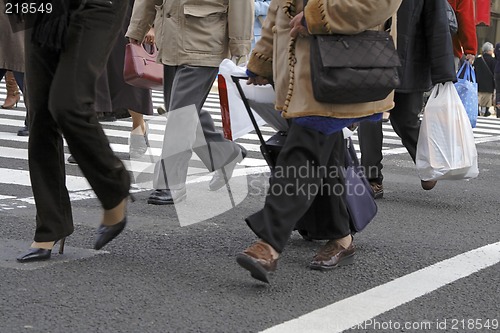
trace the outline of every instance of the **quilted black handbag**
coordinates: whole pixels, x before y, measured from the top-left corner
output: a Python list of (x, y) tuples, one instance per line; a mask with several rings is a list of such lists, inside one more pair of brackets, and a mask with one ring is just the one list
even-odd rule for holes
[(327, 35), (314, 35), (311, 39), (311, 70), (313, 93), (316, 100), (320, 102), (336, 104), (362, 103), (376, 101), (385, 99), (393, 90), (399, 86), (400, 82), (397, 70), (401, 63), (392, 38), (388, 31), (375, 31), (370, 30), (354, 35), (341, 35), (337, 34)]

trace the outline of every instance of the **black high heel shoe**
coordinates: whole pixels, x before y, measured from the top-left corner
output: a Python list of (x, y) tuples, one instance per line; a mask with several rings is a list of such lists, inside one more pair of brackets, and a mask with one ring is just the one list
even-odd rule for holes
[[(108, 226), (101, 224), (97, 231), (97, 237), (94, 246), (94, 250), (99, 250), (105, 246), (108, 243), (118, 236), (124, 229), (126, 225), (127, 221), (127, 217), (126, 212), (124, 218), (119, 222), (113, 225)], [(135, 199), (130, 193), (129, 198), (134, 203)]]
[[(47, 260), (51, 258), (52, 249), (30, 248), (30, 250), (25, 254), (17, 258), (17, 261), (21, 263), (22, 263)], [(65, 241), (65, 237), (60, 240), (59, 250), (59, 254), (63, 254), (64, 250)], [(57, 242), (57, 240), (54, 244), (54, 247)]]
[(96, 241), (94, 247), (95, 250), (99, 250), (105, 246), (108, 243), (115, 238), (122, 232), (126, 225), (127, 221), (127, 217), (125, 216), (122, 221), (116, 224), (110, 226), (102, 225), (98, 228)]

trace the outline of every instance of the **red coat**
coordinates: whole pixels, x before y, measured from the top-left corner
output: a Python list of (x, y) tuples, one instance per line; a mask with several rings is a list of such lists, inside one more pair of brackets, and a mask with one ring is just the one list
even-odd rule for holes
[(454, 10), (458, 21), (458, 32), (453, 37), (454, 56), (461, 58), (463, 53), (468, 54), (476, 55), (478, 47), (477, 42), (476, 30), (474, 12), (474, 0), (448, 0), (448, 1)]

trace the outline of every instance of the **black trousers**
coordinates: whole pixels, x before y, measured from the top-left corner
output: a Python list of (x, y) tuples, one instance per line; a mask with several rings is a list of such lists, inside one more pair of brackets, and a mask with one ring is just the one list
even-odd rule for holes
[(422, 109), (423, 103), (423, 92), (413, 92), (409, 93), (395, 93), (395, 107), (390, 112), (390, 121), (393, 128), (396, 133), (401, 139), (403, 145), (404, 145), (414, 162), (416, 157), (416, 150), (418, 139), (420, 126), (420, 122), (418, 115)]
[(113, 1), (112, 6), (90, 4), (73, 12), (70, 21), (63, 51), (56, 51), (31, 43), (29, 34), (26, 34), (26, 84), (29, 92), (30, 130), (28, 151), (31, 182), (37, 211), (35, 241), (53, 241), (69, 235), (73, 232), (73, 224), (70, 201), (65, 182), (65, 166), (62, 135), (66, 140), (69, 148), (105, 210), (116, 206), (129, 194), (130, 178), (122, 162), (114, 154), (93, 109), (96, 80), (103, 70), (117, 34), (120, 29), (128, 1)]
[(382, 125), (382, 121), (373, 122), (371, 121), (364, 121), (359, 124), (358, 132), (359, 144), (361, 153), (361, 165), (363, 166), (366, 177), (371, 182), (375, 182), (381, 184), (383, 180), (382, 170), (383, 166), (382, 161), (383, 157), (382, 152), (383, 136)]
[(338, 132), (331, 135), (325, 135), (317, 131), (302, 127), (292, 122), (286, 141), (278, 157), (275, 171), (273, 176), (270, 180), (270, 186), (263, 209), (247, 218), (246, 222), (257, 236), (270, 244), (277, 252), (282, 252), (291, 234), (297, 223), (313, 206), (316, 219), (308, 222), (316, 225), (316, 229), (321, 228), (327, 239), (337, 239), (350, 235), (349, 217), (343, 196), (344, 186), (343, 170), (339, 167), (344, 164), (344, 144), (342, 132)]
[[(400, 93), (396, 92), (394, 98), (395, 106), (390, 112), (390, 121), (393, 128), (396, 133), (401, 139), (402, 143), (405, 147), (415, 163), (417, 142), (419, 134), (420, 124), (418, 116), (422, 108), (423, 102), (423, 92)], [(361, 123), (358, 134), (359, 138), (361, 155), (361, 163), (366, 171), (367, 178), (371, 181), (376, 181), (381, 182), (383, 178), (382, 171), (382, 143), (383, 135), (381, 122), (370, 122), (366, 121)]]

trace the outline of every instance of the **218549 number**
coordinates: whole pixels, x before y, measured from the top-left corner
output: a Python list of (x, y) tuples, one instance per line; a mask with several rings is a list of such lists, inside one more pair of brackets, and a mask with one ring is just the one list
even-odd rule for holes
[(13, 14), (17, 15), (20, 14), (26, 14), (45, 13), (50, 14), (52, 11), (52, 4), (49, 2), (45, 3), (25, 2), (14, 2), (16, 3), (7, 2), (5, 8), (4, 13), (8, 15)]

